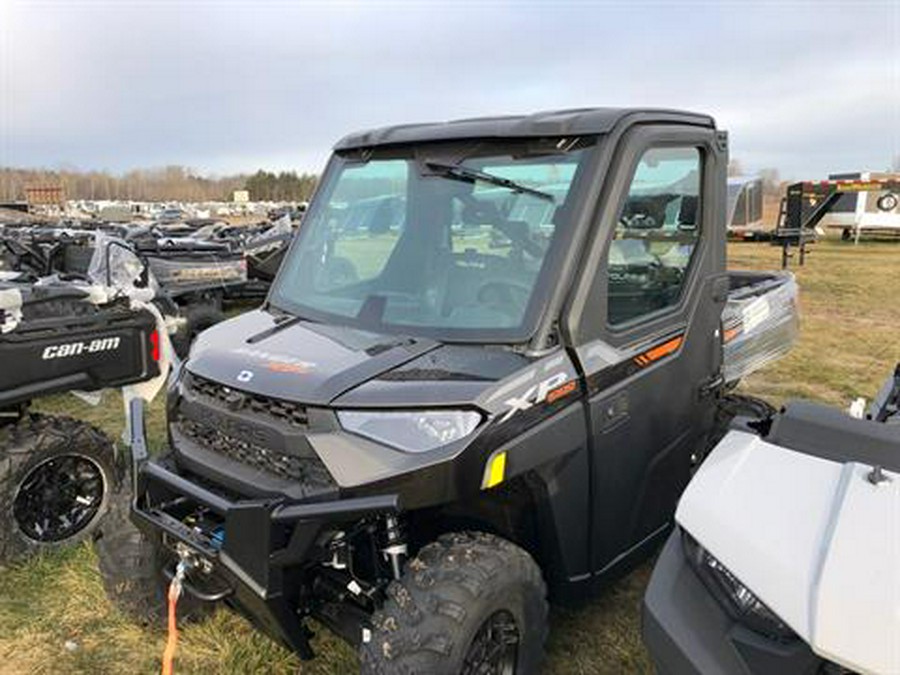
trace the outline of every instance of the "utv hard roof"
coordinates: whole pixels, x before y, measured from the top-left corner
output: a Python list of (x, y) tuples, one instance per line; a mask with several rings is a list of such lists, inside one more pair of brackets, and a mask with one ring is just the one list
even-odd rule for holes
[(542, 112), (526, 115), (472, 118), (445, 122), (400, 125), (384, 127), (350, 134), (339, 141), (334, 147), (336, 151), (411, 143), (486, 138), (502, 139), (507, 138), (559, 137), (608, 133), (618, 124), (627, 119), (629, 123), (645, 122), (666, 122), (716, 128), (713, 118), (707, 115), (677, 110), (642, 108), (586, 108)]

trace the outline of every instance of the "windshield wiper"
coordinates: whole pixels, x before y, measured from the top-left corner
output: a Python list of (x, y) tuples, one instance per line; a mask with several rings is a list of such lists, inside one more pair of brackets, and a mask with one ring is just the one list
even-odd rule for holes
[(269, 301), (263, 304), (260, 309), (274, 315), (275, 317), (275, 325), (267, 329), (265, 329), (259, 334), (250, 337), (246, 342), (251, 343), (268, 337), (273, 334), (277, 333), (284, 329), (302, 322), (309, 323), (320, 323), (317, 320), (307, 317)]
[(551, 194), (519, 184), (512, 180), (460, 165), (455, 165), (432, 161), (426, 161), (425, 166), (443, 176), (469, 182), (479, 181), (506, 188), (517, 193), (528, 194), (543, 200), (555, 203), (555, 198)]

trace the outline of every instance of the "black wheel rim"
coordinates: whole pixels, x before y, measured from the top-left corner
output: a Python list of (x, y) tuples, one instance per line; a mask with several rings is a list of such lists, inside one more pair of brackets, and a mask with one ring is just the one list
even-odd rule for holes
[(516, 671), (516, 667), (520, 637), (516, 621), (508, 610), (499, 610), (487, 618), (481, 626), (472, 641), (466, 655), (462, 671), (463, 675), (513, 675)]
[(105, 490), (105, 477), (102, 469), (95, 461), (80, 455), (59, 455), (36, 465), (26, 476), (19, 486), (13, 505), (13, 516), (19, 529), (26, 537), (41, 543), (60, 542), (76, 535), (91, 523), (101, 507)]

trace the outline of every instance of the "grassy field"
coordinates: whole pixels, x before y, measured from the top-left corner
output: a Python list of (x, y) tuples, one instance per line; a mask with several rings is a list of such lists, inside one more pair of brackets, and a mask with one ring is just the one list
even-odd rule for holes
[[(777, 402), (799, 395), (842, 406), (857, 396), (871, 396), (894, 363), (900, 360), (900, 312), (896, 295), (900, 290), (900, 243), (865, 243), (857, 247), (829, 241), (817, 245), (805, 268), (799, 269), (803, 322), (800, 342), (787, 358), (750, 378), (744, 388)], [(0, 673), (56, 674), (61, 673), (157, 673), (164, 639), (161, 631), (142, 630), (129, 625), (105, 600), (97, 573), (95, 555), (87, 545), (0, 572)], [(639, 605), (651, 566), (645, 565), (579, 610), (553, 610), (546, 672), (560, 674), (643, 673), (651, 670), (639, 636)], [(223, 609), (205, 624), (187, 627), (182, 632), (177, 666), (180, 673), (266, 673), (341, 674), (356, 671), (354, 652), (321, 630), (314, 644), (321, 658), (302, 666), (293, 656), (252, 630), (242, 619)], [(108, 394), (102, 406), (91, 409), (70, 396), (44, 400), (38, 408), (89, 418), (114, 436), (120, 435), (122, 414), (118, 397)], [(779, 266), (778, 250), (765, 245), (738, 244), (728, 250), (732, 269), (770, 269)], [(159, 400), (153, 407), (150, 429), (153, 444), (161, 444), (163, 428), (162, 406)]]

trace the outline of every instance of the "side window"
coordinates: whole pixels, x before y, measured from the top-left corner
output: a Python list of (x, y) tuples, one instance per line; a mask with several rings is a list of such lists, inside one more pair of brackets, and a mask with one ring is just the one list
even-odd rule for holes
[(608, 251), (608, 320), (611, 325), (619, 325), (675, 305), (679, 302), (690, 265), (701, 234), (700, 190), (702, 169), (702, 154), (696, 147), (658, 147), (645, 150), (636, 169)]

